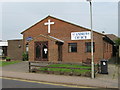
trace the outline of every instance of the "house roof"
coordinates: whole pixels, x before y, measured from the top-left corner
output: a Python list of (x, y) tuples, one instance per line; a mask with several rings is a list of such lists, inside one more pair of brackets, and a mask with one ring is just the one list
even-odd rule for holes
[[(87, 29), (89, 31), (91, 31), (91, 29), (86, 28), (72, 23), (67, 21), (65, 21), (61, 19), (59, 19), (55, 17), (49, 15), (49, 16), (46, 17), (40, 21), (30, 27), (22, 32), (20, 33), (22, 34), (28, 30), (42, 21), (49, 17), (56, 19), (69, 24), (82, 28)], [(96, 31), (92, 31), (95, 32), (104, 36), (105, 36), (105, 35)]]
[(120, 37), (115, 36), (117, 35), (111, 34), (106, 34), (106, 36), (110, 38), (110, 39), (114, 41), (115, 40), (119, 38)]
[(24, 39), (13, 39), (11, 40), (6, 40), (9, 41), (22, 41)]
[(115, 44), (114, 41), (109, 38), (110, 37), (104, 36), (103, 39), (104, 40), (108, 42), (109, 42), (109, 43), (114, 45)]

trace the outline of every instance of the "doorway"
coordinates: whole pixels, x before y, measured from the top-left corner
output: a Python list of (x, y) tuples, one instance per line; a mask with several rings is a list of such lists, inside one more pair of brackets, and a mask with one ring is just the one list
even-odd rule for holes
[(48, 61), (48, 42), (46, 41), (42, 41), (40, 42), (35, 42), (35, 60), (38, 61)]
[(58, 61), (62, 61), (62, 48), (63, 42), (58, 42), (57, 40), (56, 44), (58, 45)]

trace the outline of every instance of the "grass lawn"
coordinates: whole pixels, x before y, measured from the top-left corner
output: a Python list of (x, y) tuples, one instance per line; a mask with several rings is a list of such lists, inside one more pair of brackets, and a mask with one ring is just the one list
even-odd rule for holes
[(91, 67), (89, 66), (76, 65), (72, 64), (73, 65), (67, 64), (52, 64), (54, 65), (49, 65), (49, 67), (60, 67), (73, 68), (84, 68), (89, 69)]
[(18, 63), (22, 61), (0, 61), (0, 67), (8, 65)]
[[(70, 72), (83, 73), (90, 72), (90, 68), (92, 67), (88, 66), (77, 65), (63, 64), (55, 64), (51, 65), (48, 65), (48, 67), (43, 67), (38, 70), (47, 71), (55, 71), (66, 72)], [(66, 67), (64, 68), (47, 68), (49, 67)], [(79, 69), (65, 69), (67, 68), (81, 68)], [(89, 69), (89, 70), (88, 71), (88, 69)]]

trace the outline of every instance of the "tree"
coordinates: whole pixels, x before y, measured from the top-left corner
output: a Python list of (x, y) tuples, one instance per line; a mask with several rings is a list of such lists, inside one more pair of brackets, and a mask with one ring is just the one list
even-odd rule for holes
[(120, 44), (120, 38), (116, 39), (115, 42), (116, 46), (119, 46)]
[(115, 40), (115, 44), (117, 49), (117, 54), (116, 52), (117, 58), (117, 63), (120, 64), (120, 57), (119, 56), (120, 50), (119, 45), (120, 47), (120, 38), (119, 38)]

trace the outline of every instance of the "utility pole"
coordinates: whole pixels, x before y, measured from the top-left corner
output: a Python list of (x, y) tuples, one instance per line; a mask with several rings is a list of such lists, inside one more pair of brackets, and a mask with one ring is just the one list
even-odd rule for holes
[(92, 2), (91, 1), (93, 0), (86, 0), (89, 2), (90, 6), (90, 19), (91, 31), (91, 78), (94, 79), (95, 78), (94, 71), (94, 56), (93, 43), (93, 32), (92, 28), (93, 30), (92, 25)]

